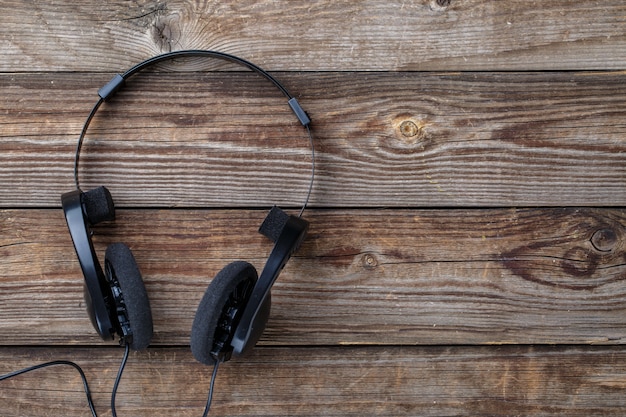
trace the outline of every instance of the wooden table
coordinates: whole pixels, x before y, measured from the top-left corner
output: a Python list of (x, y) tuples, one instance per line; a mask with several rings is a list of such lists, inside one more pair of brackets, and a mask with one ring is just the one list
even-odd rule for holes
[[(165, 51), (195, 48), (213, 49), (248, 58), (282, 81), (311, 116), (318, 170), (307, 217), (311, 233), (274, 286), (273, 307), (267, 330), (253, 354), (220, 367), (211, 415), (352, 416), (622, 416), (626, 411), (626, 33), (626, 5), (622, 0), (496, 1), (461, 0), (379, 1), (46, 1), (5, 0), (0, 7), (0, 374), (55, 358), (73, 360), (85, 368), (100, 416), (110, 415), (109, 398), (123, 349), (98, 337), (84, 312), (83, 281), (60, 207), (60, 194), (72, 190), (74, 151), (80, 129), (104, 82), (138, 62)], [(197, 305), (212, 277), (231, 260), (244, 259), (261, 268), (272, 246), (256, 230), (272, 203), (294, 210), (303, 200), (311, 166), (307, 138), (278, 91), (260, 77), (231, 65), (195, 58), (166, 64), (139, 75), (94, 118), (83, 150), (80, 174), (85, 188), (107, 185), (118, 206), (116, 221), (96, 228), (94, 238), (99, 255), (113, 241), (129, 244), (142, 271), (152, 308), (155, 334), (149, 350), (132, 354), (117, 394), (119, 416), (201, 416), (212, 370), (194, 360), (189, 348), (189, 334)], [(56, 366), (0, 383), (2, 416), (84, 416), (89, 414), (78, 373)]]

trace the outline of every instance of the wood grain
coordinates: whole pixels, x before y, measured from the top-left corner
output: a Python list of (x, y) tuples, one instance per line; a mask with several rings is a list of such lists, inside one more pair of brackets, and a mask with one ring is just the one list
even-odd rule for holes
[[(114, 343), (98, 339), (87, 318), (79, 268), (60, 208), (60, 195), (73, 189), (73, 157), (79, 132), (100, 87), (116, 73), (158, 53), (189, 48), (209, 48), (241, 56), (272, 72), (295, 95), (312, 118), (317, 172), (309, 212), (311, 232), (274, 287), (272, 312), (266, 332), (251, 357), (223, 365), (211, 415), (339, 416), (622, 416), (626, 407), (626, 92), (626, 4), (623, 0), (485, 1), (480, 0), (346, 1), (59, 0), (44, 2), (4, 0), (0, 8), (0, 374), (46, 360), (73, 359), (85, 367), (100, 416), (110, 416), (109, 397), (122, 352)], [(87, 137), (79, 171), (84, 188), (105, 184), (112, 190), (118, 209), (116, 222), (96, 227), (94, 238), (101, 258), (107, 245), (120, 240), (132, 247), (146, 282), (155, 323), (154, 344), (145, 352), (132, 354), (118, 397), (118, 414), (136, 416), (200, 416), (205, 402), (211, 370), (198, 364), (189, 353), (189, 333), (197, 304), (213, 276), (230, 261), (244, 259), (261, 268), (272, 246), (256, 230), (272, 203), (295, 210), (304, 200), (311, 168), (308, 139), (278, 91), (258, 77), (229, 64), (195, 59), (166, 63), (138, 76), (96, 115)], [(0, 415), (83, 416), (89, 414), (78, 376), (72, 369), (55, 368), (0, 382)]]
[(117, 71), (156, 54), (172, 50), (195, 48), (210, 48), (241, 55), (271, 70), (363, 71), (464, 70), (568, 70), (623, 69), (626, 65), (626, 6), (621, 0), (562, 0), (540, 3), (517, 0), (492, 2), (479, 0), (448, 1), (422, 0), (413, 2), (381, 0), (362, 2), (325, 0), (321, 1), (264, 1), (208, 2), (177, 0), (110, 1), (105, 4), (94, 0), (37, 2), (3, 1), (0, 11), (0, 40), (4, 51), (0, 71)]
[[(626, 211), (622, 209), (558, 209), (494, 210), (327, 210), (310, 212), (311, 231), (303, 246), (281, 275), (273, 291), (273, 312), (262, 343), (277, 345), (403, 344), (408, 345), (572, 343), (625, 343)], [(130, 246), (144, 275), (155, 322), (155, 344), (176, 345), (189, 343), (190, 326), (200, 299), (212, 277), (228, 263), (241, 258), (261, 268), (272, 246), (256, 231), (266, 211), (216, 210), (119, 210), (116, 223), (96, 228), (95, 241), (101, 257), (107, 244), (120, 241)], [(82, 278), (60, 210), (5, 210), (0, 212), (0, 331), (4, 344), (101, 344), (86, 317), (82, 293)]]
[[(626, 206), (626, 86), (623, 73), (559, 73), (367, 74), (362, 73), (304, 74), (277, 74), (311, 115), (317, 158), (317, 175), (311, 203), (319, 207), (414, 207), (605, 206)], [(81, 180), (86, 188), (105, 184), (112, 190), (120, 207), (255, 207), (273, 204), (294, 206), (302, 203), (308, 186), (311, 159), (307, 136), (277, 90), (254, 74), (172, 73), (140, 75), (95, 117), (82, 153)], [(94, 100), (96, 89), (107, 81), (110, 75), (92, 74), (5, 75), (0, 75), (0, 92), (5, 99), (0, 105), (0, 207), (59, 207), (59, 195), (73, 188), (73, 155), (79, 131)]]
[[(479, 415), (500, 416), (526, 415), (541, 416), (565, 415), (579, 417), (620, 415), (626, 405), (623, 392), (626, 387), (626, 352), (620, 348), (598, 347), (521, 347), (444, 347), (422, 348), (399, 347), (319, 348), (258, 348), (246, 360), (232, 361), (219, 368), (211, 416), (319, 416), (475, 416)], [(194, 360), (185, 348), (160, 348), (132, 354), (121, 382), (116, 402), (118, 415), (195, 416), (202, 414), (210, 379), (210, 370)], [(85, 416), (88, 411), (78, 374), (69, 368), (60, 368), (27, 375), (0, 383), (0, 399), (5, 417), (30, 415), (45, 416)], [(96, 408), (101, 415), (109, 415), (109, 396), (122, 351), (118, 349), (95, 348), (29, 349), (1, 348), (0, 373), (30, 365), (39, 361), (62, 358), (75, 360), (84, 367), (93, 391)], [(33, 390), (33, 381), (37, 381), (38, 389)], [(175, 387), (177, 395), (170, 395)]]

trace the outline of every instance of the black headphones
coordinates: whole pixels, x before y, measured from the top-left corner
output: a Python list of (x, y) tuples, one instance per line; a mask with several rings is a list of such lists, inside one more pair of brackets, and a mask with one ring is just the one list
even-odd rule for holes
[(309, 118), (297, 101), (278, 81), (255, 64), (229, 54), (207, 50), (184, 50), (159, 55), (138, 64), (122, 74), (118, 74), (98, 92), (100, 98), (92, 109), (82, 129), (75, 154), (74, 175), (76, 189), (61, 196), (63, 210), (76, 253), (85, 279), (84, 294), (89, 316), (94, 327), (103, 339), (113, 339), (117, 333), (121, 344), (136, 350), (145, 349), (150, 343), (153, 332), (152, 317), (147, 293), (137, 264), (129, 248), (122, 243), (111, 244), (105, 251), (104, 271), (98, 261), (91, 236), (91, 225), (115, 219), (115, 207), (110, 193), (104, 185), (83, 193), (77, 176), (80, 152), (87, 129), (99, 107), (123, 87), (126, 80), (140, 70), (166, 60), (183, 57), (208, 57), (229, 61), (246, 67), (268, 79), (287, 97), (289, 106), (307, 131), (311, 146), (312, 160), (311, 178), (306, 198), (298, 216), (289, 215), (276, 206), (272, 208), (258, 231), (274, 242), (274, 246), (260, 276), (251, 264), (241, 261), (233, 262), (222, 269), (211, 282), (199, 305), (193, 322), (191, 334), (191, 348), (196, 360), (208, 365), (230, 360), (232, 354), (242, 355), (252, 349), (261, 336), (269, 316), (271, 301), (270, 289), (291, 256), (299, 247), (307, 232), (308, 223), (302, 216), (311, 194), (315, 170), (315, 156)]

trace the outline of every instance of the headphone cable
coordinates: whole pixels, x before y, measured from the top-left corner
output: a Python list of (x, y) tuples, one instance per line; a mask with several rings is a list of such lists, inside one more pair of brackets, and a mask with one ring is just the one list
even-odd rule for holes
[[(78, 371), (82, 380), (85, 393), (90, 410), (93, 417), (98, 417), (95, 408), (88, 382), (85, 373), (79, 365), (71, 361), (61, 360), (57, 360), (36, 365), (6, 374), (0, 376), (0, 381), (6, 380), (20, 375), (47, 367), (63, 365), (72, 367)], [(128, 343), (125, 346), (125, 352), (117, 374), (111, 396), (111, 407), (112, 417), (117, 417), (115, 404), (118, 387), (129, 356), (130, 347)], [(216, 377), (219, 367), (220, 361), (216, 361), (213, 370), (208, 397), (202, 417), (207, 417), (211, 407)]]
[(111, 407), (112, 417), (117, 417), (116, 409), (115, 404), (116, 396), (120, 381), (128, 359), (130, 350), (130, 344), (125, 342), (125, 350), (115, 381), (112, 391), (111, 396)]
[(217, 374), (219, 367), (220, 361), (216, 359), (214, 366), (211, 379), (210, 387), (206, 404), (204, 412), (202, 416), (203, 417), (207, 417), (209, 413), (212, 401), (214, 389), (214, 386)]
[[(124, 355), (118, 371), (111, 395), (111, 409), (112, 417), (117, 417), (116, 407), (115, 403), (117, 393), (122, 375), (129, 357), (130, 345), (126, 342)], [(208, 397), (202, 417), (207, 417), (211, 407), (216, 377), (219, 367), (220, 361), (216, 359), (211, 379)], [(87, 396), (90, 400), (90, 395)], [(94, 410), (94, 417), (96, 417)]]
[(81, 367), (75, 363), (70, 361), (60, 360), (43, 363), (16, 371), (0, 376), (0, 381), (2, 381), (20, 375), (47, 367), (61, 365), (71, 366), (77, 370), (82, 380), (85, 393), (90, 410), (93, 417), (97, 417), (97, 415), (86, 376)]

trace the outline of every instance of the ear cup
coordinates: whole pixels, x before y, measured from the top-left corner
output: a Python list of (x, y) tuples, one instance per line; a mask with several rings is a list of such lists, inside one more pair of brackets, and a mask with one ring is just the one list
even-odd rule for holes
[(84, 206), (87, 219), (90, 224), (93, 225), (97, 224), (103, 221), (114, 220), (115, 216), (114, 202), (108, 188), (101, 186), (83, 193), (82, 202)]
[(238, 261), (230, 264), (223, 268), (212, 281), (206, 291), (198, 307), (193, 323), (191, 333), (191, 349), (194, 356), (199, 362), (208, 365), (212, 365), (218, 360), (228, 360), (232, 351), (230, 343), (242, 313), (249, 299), (258, 277), (256, 270), (250, 263)]
[(105, 267), (107, 276), (116, 279), (119, 285), (126, 310), (130, 329), (133, 335), (130, 347), (135, 350), (143, 350), (149, 346), (153, 333), (153, 325), (151, 311), (148, 296), (138, 267), (130, 249), (125, 245), (121, 243), (117, 243), (109, 246), (106, 251), (105, 258)]

